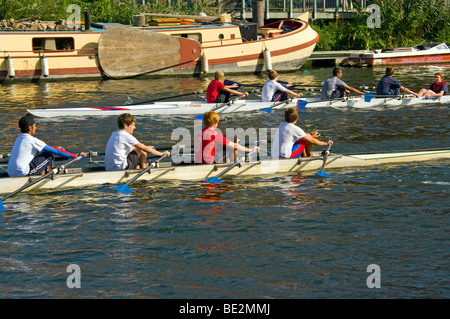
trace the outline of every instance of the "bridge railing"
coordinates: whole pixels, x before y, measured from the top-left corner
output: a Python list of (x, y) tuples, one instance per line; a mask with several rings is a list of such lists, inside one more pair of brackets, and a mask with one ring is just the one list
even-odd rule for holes
[[(241, 12), (241, 16), (245, 19), (245, 14), (252, 10), (257, 1), (263, 1), (264, 7), (265, 19), (270, 18), (270, 12), (275, 13), (283, 12), (292, 18), (294, 12), (310, 12), (312, 18), (317, 18), (317, 13), (330, 13), (337, 14), (341, 13), (354, 12), (356, 8), (355, 5), (364, 9), (374, 1), (372, 0), (231, 0), (229, 3), (234, 5), (233, 10)], [(217, 0), (218, 3), (224, 0)], [(226, 4), (224, 8), (228, 7)]]

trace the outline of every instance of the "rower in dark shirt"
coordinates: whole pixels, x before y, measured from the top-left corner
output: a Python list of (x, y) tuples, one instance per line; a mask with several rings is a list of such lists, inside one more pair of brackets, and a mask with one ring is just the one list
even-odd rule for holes
[(400, 82), (392, 77), (394, 74), (394, 68), (390, 67), (388, 67), (387, 66), (385, 75), (382, 77), (378, 84), (376, 94), (379, 95), (398, 95), (403, 91), (418, 96), (418, 94), (401, 85)]

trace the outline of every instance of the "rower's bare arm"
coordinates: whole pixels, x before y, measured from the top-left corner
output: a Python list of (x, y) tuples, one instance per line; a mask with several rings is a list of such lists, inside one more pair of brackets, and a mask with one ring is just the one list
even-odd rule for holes
[(286, 89), (286, 92), (291, 95), (293, 95), (297, 97), (303, 96), (303, 94), (301, 93), (296, 93), (288, 89)]
[(401, 86), (400, 89), (408, 93), (415, 95), (417, 98), (418, 96), (418, 94), (412, 91), (405, 87)]
[(247, 95), (247, 96), (249, 95), (248, 92), (240, 92), (236, 90), (229, 89), (228, 87), (225, 87), (224, 90), (232, 94), (237, 95)]
[(322, 146), (326, 146), (330, 143), (333, 144), (333, 141), (331, 140), (326, 141), (328, 142), (323, 142), (319, 140), (316, 138), (312, 137), (312, 135), (310, 134), (306, 134), (302, 139), (312, 144)]
[(231, 142), (231, 141), (227, 144), (227, 148), (228, 147), (242, 151), (247, 152), (252, 152), (250, 151), (257, 150), (255, 151), (259, 152), (259, 148), (260, 147), (256, 146), (252, 149), (250, 149), (237, 143)]
[(148, 146), (144, 144), (139, 142), (139, 143), (134, 146), (148, 153), (158, 156), (162, 156), (164, 154), (168, 154), (166, 155), (170, 156), (170, 152), (168, 151), (161, 152), (157, 150), (152, 146)]
[(360, 91), (352, 87), (347, 86), (346, 89), (350, 90), (356, 93), (363, 95), (365, 95), (365, 92)]

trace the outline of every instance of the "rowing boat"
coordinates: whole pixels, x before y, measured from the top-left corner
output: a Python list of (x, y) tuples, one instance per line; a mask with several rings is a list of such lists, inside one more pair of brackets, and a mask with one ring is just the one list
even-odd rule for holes
[[(25, 190), (38, 189), (42, 190), (80, 187), (93, 185), (112, 184), (121, 184), (130, 180), (141, 171), (137, 170), (105, 171), (103, 167), (89, 167), (85, 168), (67, 168), (63, 171), (33, 185)], [(439, 160), (450, 159), (450, 150), (434, 150), (432, 151), (367, 154), (348, 155), (334, 154), (329, 155), (326, 164), (326, 169), (343, 168), (354, 168), (390, 164), (399, 164), (431, 160)], [(240, 163), (240, 165), (226, 172), (225, 176), (237, 176), (270, 175), (281, 173), (294, 173), (318, 170), (322, 168), (323, 158), (318, 152), (313, 157), (296, 159), (282, 159), (278, 160), (266, 159)], [(161, 162), (159, 167), (151, 169), (149, 174), (141, 175), (140, 180), (149, 182), (170, 180), (193, 181), (201, 181), (219, 174), (233, 164), (174, 164), (170, 162)], [(29, 177), (8, 177), (4, 172), (0, 177), (0, 194), (10, 193), (31, 182)]]
[(161, 102), (148, 104), (121, 106), (107, 106), (72, 108), (28, 109), (27, 111), (36, 116), (45, 118), (62, 117), (95, 116), (106, 116), (115, 115), (123, 113), (130, 113), (134, 115), (196, 115), (213, 110), (220, 114), (239, 112), (257, 111), (264, 108), (270, 108), (274, 110), (284, 109), (288, 107), (295, 107), (301, 105), (307, 108), (336, 107), (371, 108), (381, 106), (406, 106), (438, 104), (450, 104), (450, 95), (445, 95), (438, 98), (419, 98), (408, 96), (374, 97), (369, 102), (362, 97), (348, 97), (344, 99), (322, 100), (317, 97), (310, 98), (294, 99), (284, 102), (278, 102), (276, 106), (271, 102), (264, 102), (254, 99), (239, 99), (227, 104), (222, 104), (208, 103), (205, 101), (191, 101)]

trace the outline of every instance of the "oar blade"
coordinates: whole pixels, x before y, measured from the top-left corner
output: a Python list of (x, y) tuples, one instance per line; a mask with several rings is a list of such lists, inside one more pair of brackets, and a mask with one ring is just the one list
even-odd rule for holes
[(308, 102), (304, 100), (298, 100), (297, 103), (297, 108), (298, 110), (303, 109), (305, 109), (307, 104), (308, 104)]
[(157, 32), (151, 32), (135, 28), (131, 28), (124, 26), (112, 26), (104, 31), (99, 39), (98, 46), (98, 60), (104, 74), (112, 78), (119, 78), (130, 77), (147, 73), (192, 61), (199, 57), (202, 51), (200, 43), (192, 39), (180, 37), (175, 37)]
[(268, 113), (272, 113), (272, 111), (270, 107), (264, 107), (266, 108), (262, 108), (261, 110), (267, 112)]
[(367, 91), (364, 97), (364, 101), (366, 102), (370, 102), (373, 97), (374, 97), (373, 94), (372, 94), (368, 92)]
[(129, 188), (127, 184), (121, 184), (123, 185), (119, 185), (114, 187), (112, 187), (116, 190), (124, 194), (131, 194), (133, 191)]
[(319, 176), (323, 178), (331, 178), (331, 175), (330, 175), (326, 173), (322, 170), (319, 171), (315, 173), (317, 174), (315, 175)]
[(204, 115), (202, 113), (201, 115), (197, 115), (192, 118), (199, 120), (203, 120)]
[(203, 181), (205, 182), (214, 184), (218, 184), (222, 183), (222, 180), (215, 176), (214, 177), (208, 178)]
[(3, 205), (1, 199), (0, 202), (0, 212), (6, 209), (5, 208)]

